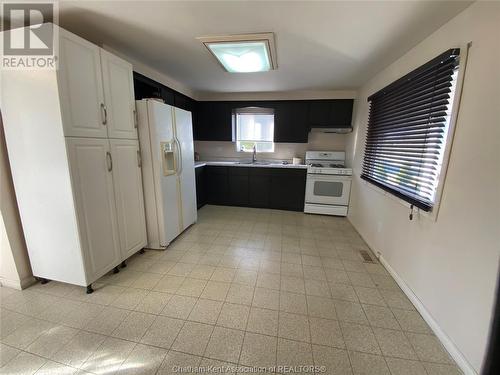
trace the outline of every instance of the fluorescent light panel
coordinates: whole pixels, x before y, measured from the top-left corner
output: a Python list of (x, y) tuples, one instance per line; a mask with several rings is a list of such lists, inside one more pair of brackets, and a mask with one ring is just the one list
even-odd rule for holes
[(274, 43), (274, 33), (262, 33), (260, 34), (232, 35), (216, 37), (202, 37), (197, 39), (202, 41), (208, 49), (220, 63), (226, 71), (233, 73), (238, 73), (261, 72), (276, 69)]

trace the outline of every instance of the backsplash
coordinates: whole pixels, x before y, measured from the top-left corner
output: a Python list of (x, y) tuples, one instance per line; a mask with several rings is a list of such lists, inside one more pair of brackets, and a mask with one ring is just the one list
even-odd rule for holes
[[(308, 143), (275, 143), (275, 151), (272, 153), (258, 153), (258, 158), (269, 160), (290, 161), (294, 157), (298, 157), (304, 159), (306, 151), (310, 150), (329, 151), (345, 151), (345, 145), (346, 135), (342, 134), (321, 133), (311, 132), (309, 134)], [(246, 159), (251, 158), (251, 153), (236, 152), (235, 142), (219, 141), (195, 141), (194, 144), (195, 151), (199, 153), (201, 160), (223, 160)]]

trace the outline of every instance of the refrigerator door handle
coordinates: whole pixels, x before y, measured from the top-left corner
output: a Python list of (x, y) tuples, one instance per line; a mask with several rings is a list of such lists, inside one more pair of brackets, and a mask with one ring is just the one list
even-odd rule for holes
[(182, 152), (181, 145), (178, 139), (175, 137), (174, 139), (177, 146), (178, 159), (177, 164), (178, 169), (177, 170), (177, 174), (179, 175), (181, 174), (183, 169), (182, 158)]

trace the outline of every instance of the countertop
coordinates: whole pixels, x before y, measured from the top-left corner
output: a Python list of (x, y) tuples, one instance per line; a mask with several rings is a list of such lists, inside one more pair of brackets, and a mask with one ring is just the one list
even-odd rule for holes
[(232, 166), (236, 167), (271, 168), (285, 168), (306, 169), (308, 165), (302, 164), (295, 165), (293, 164), (284, 164), (277, 162), (258, 162), (255, 164), (245, 162), (235, 161), (196, 161), (195, 164), (195, 168), (207, 165), (210, 166)]

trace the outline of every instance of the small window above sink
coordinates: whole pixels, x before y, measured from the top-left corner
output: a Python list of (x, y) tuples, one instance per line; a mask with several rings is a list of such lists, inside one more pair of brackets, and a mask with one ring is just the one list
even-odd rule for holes
[(255, 107), (235, 109), (235, 129), (236, 149), (240, 152), (253, 152), (253, 148), (255, 147), (257, 152), (274, 152), (274, 109)]

